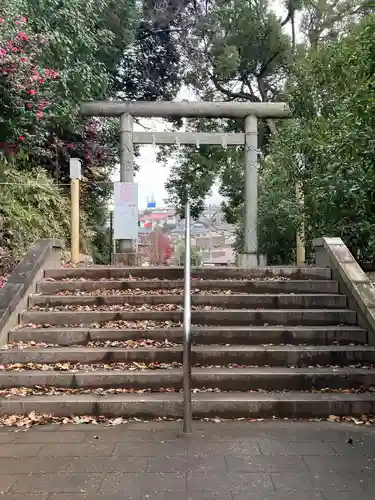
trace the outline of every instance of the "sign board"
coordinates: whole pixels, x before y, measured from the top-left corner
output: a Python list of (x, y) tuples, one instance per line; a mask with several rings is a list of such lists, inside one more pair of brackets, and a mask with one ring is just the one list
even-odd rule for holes
[(114, 221), (113, 225), (114, 229), (114, 238), (123, 240), (138, 240), (138, 187), (137, 183), (129, 182), (114, 182)]
[(77, 158), (70, 158), (69, 164), (70, 170), (70, 178), (73, 180), (77, 179), (81, 179), (81, 161)]

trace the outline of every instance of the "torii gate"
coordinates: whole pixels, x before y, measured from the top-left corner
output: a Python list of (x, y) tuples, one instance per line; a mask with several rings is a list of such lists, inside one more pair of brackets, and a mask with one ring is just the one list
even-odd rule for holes
[[(258, 119), (287, 118), (291, 116), (287, 105), (283, 103), (206, 102), (202, 101), (191, 102), (161, 101), (152, 102), (122, 101), (82, 102), (81, 109), (82, 116), (120, 117), (120, 182), (133, 182), (133, 144), (170, 144), (193, 145), (199, 144), (210, 145), (245, 145), (245, 153), (244, 176), (245, 182), (244, 253), (239, 256), (239, 267), (250, 268), (259, 265), (257, 224), (258, 194)], [(133, 117), (185, 118), (244, 118), (244, 133), (208, 133), (178, 132), (133, 132)], [(132, 240), (120, 240), (120, 252), (127, 253), (132, 251)]]

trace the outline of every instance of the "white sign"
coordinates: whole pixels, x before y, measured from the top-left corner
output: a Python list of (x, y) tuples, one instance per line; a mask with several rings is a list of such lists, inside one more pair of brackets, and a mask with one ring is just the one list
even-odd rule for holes
[(138, 187), (137, 183), (129, 182), (114, 182), (114, 225), (114, 239), (137, 240), (138, 236)]
[(77, 158), (70, 158), (69, 164), (70, 168), (70, 178), (73, 180), (77, 179), (81, 179), (81, 161)]

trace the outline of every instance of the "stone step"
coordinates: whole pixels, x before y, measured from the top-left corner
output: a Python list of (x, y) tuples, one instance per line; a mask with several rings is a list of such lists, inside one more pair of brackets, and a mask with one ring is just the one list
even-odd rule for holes
[[(331, 280), (276, 280), (240, 280), (236, 281), (224, 280), (194, 280), (192, 290), (209, 290), (216, 289), (227, 290), (240, 293), (338, 293), (338, 282)], [(183, 289), (183, 280), (140, 280), (130, 281), (108, 280), (94, 281), (96, 280), (79, 280), (74, 282), (64, 281), (42, 281), (37, 284), (37, 292), (44, 294), (55, 294), (64, 291), (69, 291), (73, 292), (76, 290), (91, 292), (95, 290), (118, 290), (118, 291), (139, 289), (143, 291), (160, 289), (164, 290)]]
[[(344, 416), (358, 416), (375, 413), (375, 393), (356, 394), (308, 393), (289, 392), (285, 393), (233, 393), (200, 393), (192, 395), (192, 411), (195, 418), (218, 416), (224, 418), (271, 418), (275, 415), (280, 417), (311, 418), (327, 417), (331, 415)], [(176, 393), (152, 393), (148, 394), (126, 394), (106, 396), (99, 396), (94, 394), (86, 395), (35, 396), (15, 397), (0, 400), (0, 415), (17, 414), (28, 414), (33, 411), (40, 414), (52, 414), (56, 416), (87, 415), (102, 415), (110, 417), (143, 417), (147, 418), (158, 417), (183, 418), (183, 405), (182, 394)]]
[[(211, 306), (222, 307), (232, 309), (247, 309), (255, 308), (270, 309), (287, 308), (291, 309), (300, 308), (315, 308), (319, 309), (326, 308), (332, 309), (341, 308), (345, 308), (347, 304), (347, 300), (344, 295), (332, 294), (255, 294), (236, 295), (214, 294), (212, 295), (193, 295), (191, 299), (192, 305)], [(125, 304), (143, 306), (143, 305), (174, 304), (183, 305), (183, 295), (123, 295), (93, 296), (87, 295), (69, 296), (47, 295), (34, 295), (29, 298), (29, 306), (47, 307), (74, 305), (96, 306)]]
[[(193, 327), (192, 332), (193, 343), (202, 344), (249, 344), (253, 345), (266, 344), (298, 344), (329, 345), (334, 342), (338, 342), (343, 345), (348, 344), (368, 344), (367, 331), (356, 326), (292, 326), (288, 327), (280, 326), (261, 326), (259, 327)], [(130, 329), (123, 328), (119, 329), (95, 328), (91, 329), (85, 328), (21, 328), (9, 332), (9, 342), (16, 342), (43, 342), (49, 344), (58, 344), (64, 346), (75, 344), (84, 344), (91, 341), (119, 341), (149, 339), (156, 341), (167, 341), (181, 343), (183, 339), (183, 328)]]
[[(204, 367), (198, 368), (193, 367), (192, 372), (192, 387), (197, 388), (208, 388), (226, 391), (278, 391), (291, 390), (302, 391), (319, 390), (368, 389), (375, 386), (375, 369), (367, 368), (283, 368), (279, 367), (213, 368)], [(150, 390), (159, 391), (164, 388), (182, 389), (182, 369), (177, 368), (169, 369), (153, 369), (136, 371), (130, 370), (76, 371), (29, 370), (19, 371), (0, 371), (0, 388), (25, 387), (40, 386), (44, 387), (77, 388), (92, 389), (96, 388), (109, 389), (119, 388), (137, 390)]]
[[(285, 277), (296, 280), (304, 280), (308, 279), (317, 280), (327, 280), (331, 279), (331, 270), (328, 268), (287, 266), (281, 267), (259, 267), (251, 269), (243, 269), (235, 267), (224, 267), (203, 268), (192, 268), (192, 278), (215, 279), (268, 278), (281, 277)], [(140, 278), (179, 279), (183, 279), (184, 275), (184, 271), (183, 267), (173, 267), (169, 266), (163, 267), (124, 267), (97, 266), (85, 268), (68, 268), (50, 269), (45, 271), (45, 278), (52, 278), (56, 280), (79, 278), (93, 279), (128, 278)]]
[[(231, 364), (263, 366), (280, 366), (297, 365), (301, 366), (320, 365), (348, 365), (360, 363), (375, 363), (375, 348), (364, 346), (223, 346), (212, 345), (208, 346), (192, 346), (192, 364), (205, 365), (224, 365)], [(70, 348), (66, 347), (50, 348), (14, 348), (0, 351), (0, 364), (23, 363), (32, 363), (47, 364), (68, 362), (85, 364), (127, 362), (144, 362), (148, 363), (157, 362), (163, 363), (182, 362), (182, 346), (166, 348), (157, 348), (149, 347), (143, 348), (99, 347), (82, 347)]]
[[(193, 311), (191, 316), (192, 324), (201, 325), (282, 325), (336, 325), (343, 324), (352, 325), (356, 324), (356, 312), (345, 309), (267, 309), (245, 310), (227, 310)], [(105, 323), (109, 321), (129, 321), (182, 322), (184, 313), (176, 311), (145, 311), (139, 312), (103, 311), (91, 311), (87, 312), (75, 311), (62, 312), (58, 311), (47, 312), (41, 311), (25, 311), (20, 314), (20, 322), (24, 324), (47, 325), (85, 325)]]

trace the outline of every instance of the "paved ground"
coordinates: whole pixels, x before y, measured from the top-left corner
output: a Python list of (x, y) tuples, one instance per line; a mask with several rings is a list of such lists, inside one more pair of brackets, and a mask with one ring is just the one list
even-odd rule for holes
[[(135, 423), (109, 428), (98, 426), (49, 426), (23, 431), (0, 429), (0, 494), (9, 500), (79, 500), (121, 500), (299, 500), (373, 500), (375, 488), (375, 428), (345, 424), (274, 422), (244, 423), (239, 422), (227, 423), (195, 422), (193, 434), (187, 437), (180, 432), (181, 422), (147, 423)], [(354, 444), (346, 443), (351, 438)]]

